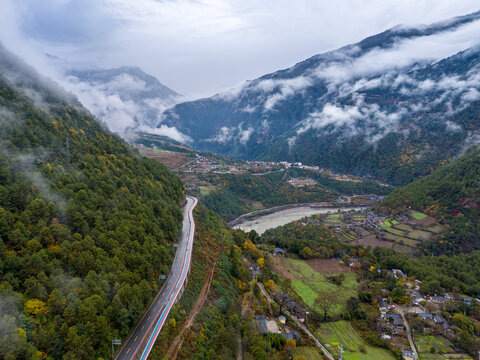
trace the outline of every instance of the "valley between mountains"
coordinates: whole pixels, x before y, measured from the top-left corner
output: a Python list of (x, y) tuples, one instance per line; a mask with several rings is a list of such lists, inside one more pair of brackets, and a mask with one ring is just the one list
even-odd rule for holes
[(0, 45), (0, 359), (70, 360), (111, 359), (243, 359), (247, 360), (288, 359), (405, 360), (477, 359), (480, 347), (480, 46), (471, 35), (479, 33), (480, 11), (427, 25), (394, 27), (356, 43), (313, 56), (289, 68), (271, 73), (210, 97), (189, 101), (135, 65), (109, 69), (59, 68), (62, 78), (55, 82)]

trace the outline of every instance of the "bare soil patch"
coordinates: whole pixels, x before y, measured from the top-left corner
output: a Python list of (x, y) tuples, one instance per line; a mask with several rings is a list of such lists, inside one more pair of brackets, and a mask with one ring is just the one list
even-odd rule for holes
[(386, 241), (380, 238), (378, 238), (373, 234), (368, 236), (354, 240), (354, 241), (350, 242), (351, 245), (361, 245), (366, 247), (370, 246), (375, 247), (382, 247), (391, 248), (393, 247), (393, 243), (389, 241)]
[(215, 267), (216, 263), (215, 262), (210, 270), (210, 274), (199, 295), (188, 317), (182, 327), (180, 331), (172, 343), (166, 354), (166, 358), (172, 360), (176, 359), (179, 351), (181, 347), (186, 335), (186, 331), (191, 327), (195, 320), (198, 313), (203, 306), (206, 299), (210, 290), (210, 286), (214, 275)]
[(335, 274), (351, 272), (353, 271), (349, 267), (342, 264), (337, 260), (327, 259), (310, 259), (305, 261), (313, 270), (322, 274)]
[(185, 154), (168, 151), (161, 151), (149, 149), (140, 151), (141, 155), (151, 158), (164, 164), (171, 169), (176, 168), (188, 162), (187, 156)]
[(297, 280), (297, 278), (290, 272), (287, 269), (283, 264), (282, 259), (284, 258), (276, 256), (270, 255), (269, 256), (270, 262), (273, 270), (275, 273), (285, 278), (287, 278), (291, 280)]

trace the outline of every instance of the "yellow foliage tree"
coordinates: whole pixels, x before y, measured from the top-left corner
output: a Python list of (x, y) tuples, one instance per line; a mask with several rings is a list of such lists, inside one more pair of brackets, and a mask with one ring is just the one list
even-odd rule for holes
[(273, 280), (272, 279), (268, 280), (268, 281), (266, 285), (268, 289), (269, 288), (271, 291), (275, 290), (276, 285), (275, 284)]
[(42, 312), (42, 313), (47, 314), (48, 312), (48, 308), (46, 304), (42, 301), (38, 299), (30, 299), (25, 303), (24, 308), (24, 312), (29, 315), (34, 316), (35, 316)]
[(26, 302), (24, 308), (23, 306), (23, 311), (27, 314), (32, 316), (36, 316), (40, 313), (48, 314), (48, 306), (41, 300), (35, 299), (31, 299)]
[(289, 347), (292, 349), (295, 349), (296, 348), (296, 344), (295, 340), (291, 339), (287, 339), (285, 343), (285, 346), (286, 348)]

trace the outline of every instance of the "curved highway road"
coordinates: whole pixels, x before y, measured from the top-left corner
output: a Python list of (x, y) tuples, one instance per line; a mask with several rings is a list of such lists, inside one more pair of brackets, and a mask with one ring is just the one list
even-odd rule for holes
[(136, 327), (116, 355), (114, 359), (118, 360), (147, 359), (175, 301), (181, 292), (189, 270), (191, 261), (195, 228), (195, 224), (193, 218), (193, 210), (198, 201), (195, 197), (186, 196), (187, 203), (183, 211), (184, 218), (181, 236), (172, 267), (169, 275), (165, 283), (156, 297)]

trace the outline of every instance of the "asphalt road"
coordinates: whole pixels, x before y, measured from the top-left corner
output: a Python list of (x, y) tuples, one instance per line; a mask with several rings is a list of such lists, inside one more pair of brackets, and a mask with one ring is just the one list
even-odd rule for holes
[(198, 201), (195, 197), (186, 196), (187, 203), (183, 211), (183, 218), (184, 216), (182, 231), (175, 257), (170, 273), (164, 285), (140, 321), (115, 356), (115, 360), (147, 359), (172, 307), (180, 293), (187, 276), (191, 261), (195, 228), (193, 216), (193, 210)]

